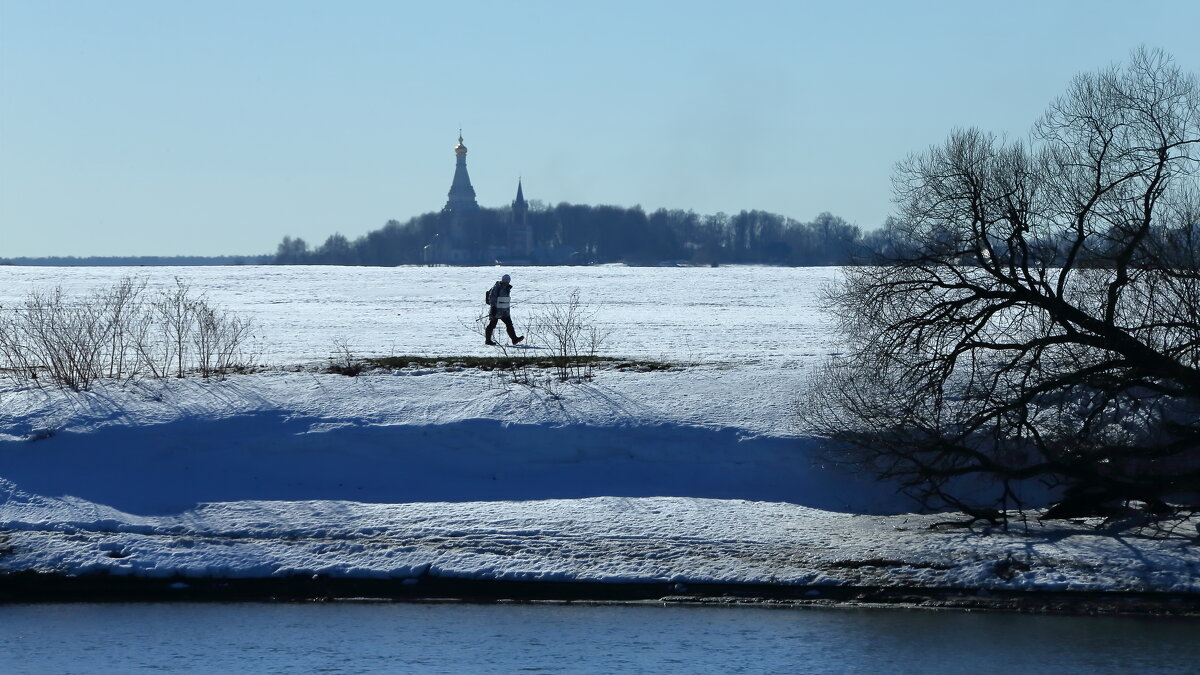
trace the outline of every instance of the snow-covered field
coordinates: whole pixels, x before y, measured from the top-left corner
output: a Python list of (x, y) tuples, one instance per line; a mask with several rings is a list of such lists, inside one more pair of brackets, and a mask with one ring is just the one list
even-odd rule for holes
[[(818, 463), (814, 444), (794, 423), (796, 397), (816, 363), (839, 349), (816, 293), (838, 270), (758, 267), (650, 268), (604, 266), (568, 268), (349, 268), (325, 267), (129, 268), (0, 268), (0, 306), (10, 307), (32, 289), (60, 285), (69, 293), (104, 288), (126, 274), (169, 285), (179, 276), (220, 306), (254, 318), (267, 371), (213, 382), (197, 379), (109, 383), (75, 394), (4, 379), (0, 387), (0, 570), (171, 576), (283, 577), (296, 574), (417, 580), (432, 576), (470, 579), (946, 587), (1027, 590), (1126, 590), (1200, 593), (1200, 554), (1193, 522), (1167, 537), (1104, 534), (1082, 524), (1032, 524), (1006, 532), (926, 529), (941, 517), (908, 514), (909, 505), (881, 485)], [(504, 271), (512, 273), (517, 323), (578, 290), (609, 339), (603, 354), (679, 364), (666, 372), (601, 369), (589, 384), (529, 388), (491, 373), (455, 366), (453, 356), (492, 354), (476, 330), (484, 290)], [(447, 356), (445, 366), (376, 371), (354, 378), (317, 372), (339, 344), (362, 356)]]

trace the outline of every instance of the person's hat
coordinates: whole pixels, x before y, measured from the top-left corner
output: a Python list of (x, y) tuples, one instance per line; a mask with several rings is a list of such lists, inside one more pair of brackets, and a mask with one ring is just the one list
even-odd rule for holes
[(504, 274), (500, 279), (504, 282), (509, 282), (511, 279), (510, 275), (506, 274)]

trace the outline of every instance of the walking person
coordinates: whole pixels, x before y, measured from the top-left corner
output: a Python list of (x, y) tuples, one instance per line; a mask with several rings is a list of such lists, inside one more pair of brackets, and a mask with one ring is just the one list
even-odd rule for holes
[(498, 321), (503, 321), (506, 327), (508, 335), (513, 345), (520, 343), (525, 337), (516, 335), (511, 318), (510, 311), (511, 276), (505, 273), (486, 294), (486, 299), (489, 306), (489, 320), (485, 333), (485, 345), (497, 345), (493, 338), (493, 333)]

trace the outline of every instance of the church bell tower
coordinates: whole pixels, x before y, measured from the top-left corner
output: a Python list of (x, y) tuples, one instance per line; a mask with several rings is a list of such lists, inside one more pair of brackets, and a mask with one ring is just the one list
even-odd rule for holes
[(464, 145), (461, 130), (454, 150), (456, 157), (456, 165), (453, 179), (443, 211), (448, 212), (467, 213), (479, 210), (476, 200), (476, 194), (470, 182), (466, 164), (467, 147)]
[(528, 205), (523, 196), (522, 182), (519, 178), (516, 197), (511, 206), (511, 219), (509, 224), (507, 240), (507, 252), (509, 257), (515, 261), (528, 261), (532, 251), (532, 230), (528, 222)]
[(439, 242), (437, 246), (436, 256), (442, 263), (469, 264), (478, 256), (477, 246), (472, 233), (480, 208), (476, 200), (476, 193), (470, 182), (466, 164), (467, 148), (464, 143), (460, 129), (457, 144), (454, 148), (456, 159), (455, 172), (448, 195), (448, 199), (442, 210), (443, 235), (445, 239)]

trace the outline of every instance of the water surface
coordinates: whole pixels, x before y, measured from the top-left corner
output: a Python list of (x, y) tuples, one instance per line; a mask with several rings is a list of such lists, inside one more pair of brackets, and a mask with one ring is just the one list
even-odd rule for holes
[(124, 672), (221, 673), (837, 673), (1194, 673), (1200, 660), (1200, 622), (1174, 619), (1067, 617), (903, 610), (721, 608), (624, 606), (403, 604), (61, 604), (0, 606), (0, 673), (107, 673)]

